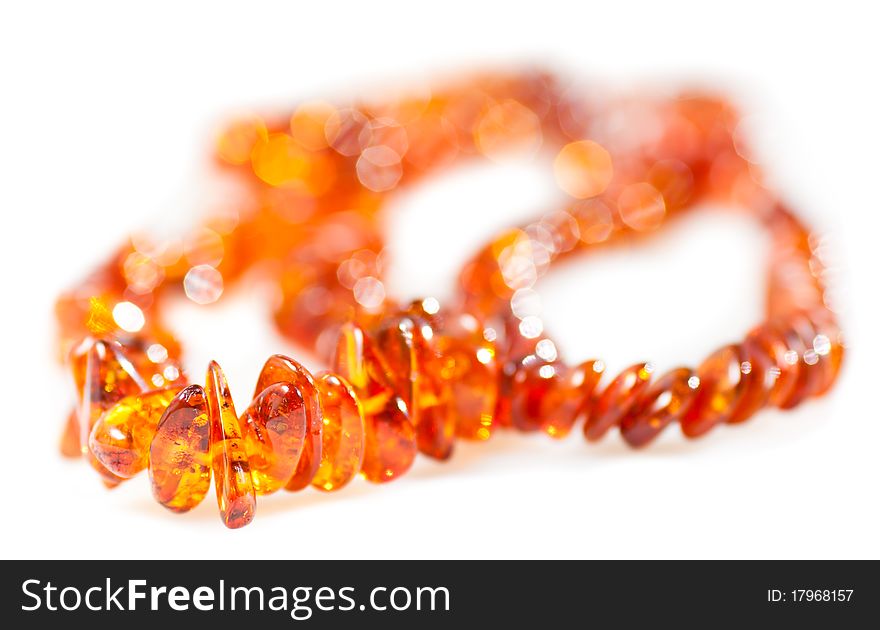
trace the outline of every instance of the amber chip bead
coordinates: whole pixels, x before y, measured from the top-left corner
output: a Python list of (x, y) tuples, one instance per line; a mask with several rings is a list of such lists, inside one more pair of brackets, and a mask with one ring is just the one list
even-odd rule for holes
[(134, 395), (122, 399), (101, 415), (92, 430), (89, 441), (89, 447), (92, 453), (103, 466), (119, 477), (130, 478), (148, 467), (150, 445), (155, 435), (159, 421), (169, 404), (179, 392), (180, 388), (167, 388)]
[(218, 504), (222, 521), (228, 528), (237, 528), (247, 525), (254, 517), (256, 506), (255, 494), (241, 428), (233, 403), (225, 376), (217, 363), (212, 361), (208, 368), (205, 388), (209, 418), (211, 425), (211, 437), (212, 465)]
[(149, 452), (149, 473), (153, 495), (160, 504), (175, 512), (186, 512), (198, 505), (209, 491), (212, 468), (211, 445), (211, 425), (205, 389), (198, 385), (190, 385), (182, 390), (169, 404), (159, 421)]
[(351, 384), (363, 407), (366, 431), (362, 474), (368, 480), (374, 482), (387, 482), (403, 474), (412, 466), (417, 450), (416, 436), (405, 401), (395, 393), (393, 385), (388, 380), (388, 368), (361, 327), (349, 322), (341, 328), (334, 359), (334, 370)]
[(731, 344), (720, 349), (708, 357), (698, 368), (697, 375), (700, 380), (699, 390), (693, 402), (681, 421), (682, 432), (688, 437), (697, 437), (704, 434), (718, 424), (726, 422), (733, 416), (750, 382), (750, 371), (743, 368), (746, 356), (742, 345)]
[(267, 361), (260, 372), (254, 394), (255, 398), (269, 386), (278, 383), (289, 383), (297, 389), (303, 400), (306, 424), (306, 429), (295, 470), (285, 485), (287, 491), (298, 491), (307, 488), (321, 463), (323, 416), (319, 393), (314, 379), (310, 372), (295, 360), (283, 355), (273, 355)]
[(699, 385), (699, 380), (690, 368), (676, 368), (661, 376), (640, 395), (620, 423), (621, 436), (630, 446), (638, 448), (647, 445), (670, 423), (681, 418), (691, 405)]
[(296, 470), (304, 444), (308, 424), (306, 406), (302, 395), (296, 387), (290, 383), (281, 382), (270, 385), (259, 394), (242, 414), (239, 420), (254, 487), (256, 494), (269, 494), (286, 486)]
[(311, 483), (314, 487), (326, 491), (338, 490), (348, 484), (360, 471), (363, 459), (365, 446), (365, 427), (363, 411), (354, 391), (348, 383), (338, 375), (330, 373), (323, 373), (316, 379), (324, 415), (323, 421), (321, 465)]
[(640, 363), (631, 366), (623, 371), (616, 377), (599, 393), (587, 416), (584, 426), (584, 435), (590, 441), (596, 441), (602, 438), (610, 428), (620, 423), (634, 405), (636, 400), (649, 384), (654, 367), (649, 363)]

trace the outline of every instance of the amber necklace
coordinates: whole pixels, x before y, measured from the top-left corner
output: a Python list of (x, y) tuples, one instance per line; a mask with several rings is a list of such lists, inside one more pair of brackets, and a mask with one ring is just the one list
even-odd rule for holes
[[(207, 221), (179, 239), (160, 240), (135, 237), (57, 304), (61, 352), (73, 374), (79, 400), (66, 425), (61, 451), (70, 456), (85, 456), (110, 488), (147, 469), (155, 499), (173, 511), (186, 512), (205, 498), (213, 474), (222, 521), (231, 528), (251, 522), (258, 494), (306, 489), (339, 490), (358, 474), (373, 482), (391, 481), (409, 470), (418, 451), (441, 460), (451, 456), (455, 437), (484, 441), (501, 427), (565, 437), (579, 421), (588, 440), (597, 440), (615, 426), (629, 445), (642, 447), (675, 420), (687, 437), (697, 437), (719, 424), (745, 421), (765, 405), (788, 409), (829, 390), (838, 374), (844, 351), (839, 329), (824, 297), (823, 266), (808, 229), (755, 178), (755, 167), (741, 156), (734, 138), (737, 116), (726, 102), (703, 94), (666, 99), (628, 99), (603, 105), (560, 87), (557, 78), (541, 73), (475, 75), (434, 91), (383, 102), (363, 102), (343, 107), (321, 102), (305, 103), (286, 116), (240, 119), (220, 134), (217, 161), (246, 191), (246, 202)], [(539, 317), (526, 308), (537, 280), (559, 259), (656, 231), (669, 215), (681, 213), (711, 199), (754, 213), (772, 236), (766, 317), (744, 340), (722, 347), (694, 369), (682, 366), (655, 377), (653, 364), (640, 363), (607, 378), (602, 360), (566, 364)], [(540, 146), (553, 148), (556, 180), (569, 199), (556, 210), (505, 232), (485, 245), (460, 272), (457, 297), (442, 307), (434, 297), (399, 306), (385, 294), (383, 240), (378, 214), (390, 195), (431, 172), (477, 155), (491, 156)], [(180, 367), (180, 347), (158, 320), (166, 296), (180, 289), (197, 304), (212, 303), (247, 270), (257, 270), (280, 290), (275, 322), (287, 337), (329, 359), (333, 371), (313, 375), (291, 358), (273, 355), (259, 374), (251, 405), (237, 416), (222, 370), (211, 362), (205, 385), (189, 384)]]

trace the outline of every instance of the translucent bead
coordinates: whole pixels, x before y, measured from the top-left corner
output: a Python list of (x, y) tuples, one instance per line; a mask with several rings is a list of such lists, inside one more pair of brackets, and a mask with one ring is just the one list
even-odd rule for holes
[(101, 415), (92, 430), (89, 441), (89, 447), (92, 453), (103, 466), (119, 477), (130, 478), (147, 468), (151, 441), (155, 435), (159, 421), (168, 405), (179, 392), (181, 388), (169, 388), (127, 396)]
[(211, 452), (211, 425), (205, 391), (200, 385), (190, 385), (181, 391), (169, 404), (159, 421), (156, 433), (150, 445), (149, 472), (153, 496), (161, 504), (174, 512), (185, 512), (197, 506), (209, 491), (212, 467)]
[(286, 485), (295, 472), (302, 450), (307, 427), (306, 407), (302, 395), (294, 385), (282, 382), (269, 385), (255, 398), (239, 419), (255, 492), (259, 494), (269, 494), (278, 490)]
[(331, 373), (324, 373), (317, 378), (316, 383), (319, 389), (324, 416), (323, 423), (321, 464), (312, 482), (313, 487), (326, 491), (335, 491), (347, 485), (360, 471), (364, 455), (365, 427), (363, 411), (352, 387), (339, 376)]
[(541, 405), (541, 429), (553, 438), (563, 438), (568, 435), (579, 417), (586, 413), (590, 405), (593, 393), (601, 378), (605, 368), (604, 362), (600, 360), (589, 360), (575, 367), (563, 369), (554, 386), (547, 394)]
[(743, 363), (747, 360), (741, 345), (729, 345), (718, 350), (704, 361), (697, 370), (697, 375), (700, 380), (699, 390), (690, 408), (681, 421), (682, 432), (689, 437), (697, 437), (705, 433), (717, 424), (727, 422), (732, 416), (744, 395), (749, 379), (744, 377)]
[(365, 420), (365, 447), (362, 468), (362, 475), (371, 482), (384, 482), (394, 479), (406, 472), (412, 466), (417, 450), (415, 433), (405, 401), (396, 393), (388, 375), (388, 367), (373, 346), (372, 342), (355, 323), (347, 323), (341, 329), (334, 359), (334, 370), (350, 383), (362, 404)]
[(212, 466), (220, 515), (225, 525), (230, 528), (238, 528), (247, 525), (254, 517), (256, 506), (255, 494), (240, 424), (236, 414), (226, 379), (217, 363), (213, 361), (208, 366), (205, 391), (211, 427)]
[(632, 366), (623, 371), (601, 392), (589, 412), (584, 427), (584, 433), (586, 438), (591, 441), (599, 440), (611, 427), (616, 425), (625, 417), (649, 383), (653, 367), (650, 363), (640, 363)]
[(295, 471), (285, 487), (289, 491), (298, 491), (308, 486), (320, 466), (323, 422), (320, 396), (314, 379), (310, 372), (296, 361), (283, 355), (273, 355), (266, 361), (259, 375), (254, 395), (256, 397), (269, 386), (276, 383), (290, 383), (299, 391), (304, 403), (306, 418), (306, 430), (303, 444)]
[(620, 422), (620, 428), (623, 439), (632, 447), (642, 447), (654, 439), (669, 423), (682, 417), (694, 399), (699, 382), (690, 368), (677, 368), (666, 373), (649, 386), (639, 397), (628, 413)]

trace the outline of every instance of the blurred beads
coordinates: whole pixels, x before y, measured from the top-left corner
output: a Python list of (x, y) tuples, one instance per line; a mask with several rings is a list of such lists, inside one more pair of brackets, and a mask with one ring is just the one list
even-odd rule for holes
[(240, 165), (249, 161), (254, 146), (260, 141), (265, 141), (267, 134), (266, 126), (260, 118), (253, 116), (235, 121), (222, 132), (217, 141), (217, 155), (223, 161), (232, 165)]
[(646, 183), (637, 183), (625, 187), (620, 194), (617, 201), (618, 211), (623, 222), (629, 227), (637, 231), (650, 231), (659, 227), (662, 223), (665, 216), (666, 209), (663, 197), (654, 187)]
[(727, 345), (709, 356), (698, 368), (697, 375), (700, 381), (700, 386), (696, 396), (688, 411), (681, 420), (682, 431), (688, 437), (697, 437), (707, 432), (716, 425), (730, 420), (738, 406), (751, 380), (751, 369), (745, 365), (747, 357), (742, 346), (736, 345)]
[(290, 120), (290, 127), (291, 135), (297, 144), (311, 151), (320, 151), (328, 146), (328, 141), (325, 132), (327, 122), (336, 112), (336, 108), (331, 104), (321, 101), (306, 103), (297, 108)]
[(365, 427), (363, 410), (353, 388), (339, 376), (331, 373), (324, 373), (316, 379), (324, 415), (323, 422), (321, 463), (311, 483), (316, 488), (326, 491), (336, 491), (348, 484), (360, 471), (365, 449)]
[(358, 178), (362, 185), (368, 189), (377, 192), (383, 192), (393, 189), (399, 181), (402, 175), (401, 157), (392, 149), (384, 145), (367, 147), (361, 154), (357, 161), (356, 169)]
[(612, 160), (608, 151), (598, 144), (589, 140), (584, 140), (566, 144), (556, 156), (554, 163), (554, 171), (557, 183), (563, 191), (576, 198), (583, 199), (597, 196), (603, 193), (610, 184), (613, 174)]
[(325, 137), (328, 144), (339, 154), (350, 157), (358, 154), (369, 145), (371, 138), (367, 116), (352, 107), (334, 111), (327, 117), (324, 127)]
[(630, 411), (641, 394), (648, 386), (654, 367), (649, 363), (640, 363), (632, 366), (623, 371), (600, 392), (588, 413), (584, 427), (584, 435), (590, 441), (597, 441), (613, 426), (617, 425)]
[(211, 451), (211, 425), (205, 391), (201, 386), (191, 385), (182, 390), (169, 404), (159, 421), (155, 435), (150, 445), (149, 473), (153, 495), (160, 504), (175, 512), (186, 512), (199, 504), (209, 490), (212, 466)]
[(689, 368), (679, 368), (666, 373), (649, 386), (637, 399), (620, 423), (621, 436), (631, 447), (641, 447), (649, 443), (670, 423), (680, 418), (688, 409), (694, 398), (699, 385), (699, 380)]
[(513, 154), (533, 154), (540, 148), (542, 137), (540, 120), (532, 110), (515, 100), (508, 99), (490, 106), (480, 118), (474, 130), (474, 143), (480, 153), (493, 160), (502, 160)]
[(222, 274), (216, 269), (209, 265), (197, 265), (189, 270), (186, 275), (183, 282), (184, 290), (188, 298), (197, 304), (203, 305), (212, 303), (218, 300), (222, 294), (224, 287)]

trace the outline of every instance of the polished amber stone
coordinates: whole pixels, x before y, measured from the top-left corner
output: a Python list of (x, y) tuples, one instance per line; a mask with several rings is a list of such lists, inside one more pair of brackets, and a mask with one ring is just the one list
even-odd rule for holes
[(365, 427), (363, 410), (352, 387), (338, 375), (330, 373), (323, 373), (315, 380), (321, 396), (321, 402), (324, 415), (323, 423), (321, 464), (312, 481), (312, 486), (325, 491), (335, 491), (348, 484), (360, 471), (363, 459), (365, 442)]
[(306, 430), (296, 469), (285, 486), (287, 491), (297, 491), (309, 486), (320, 465), (321, 459), (323, 416), (319, 392), (314, 379), (310, 372), (298, 362), (281, 354), (271, 356), (264, 365), (259, 375), (254, 395), (255, 398), (270, 385), (282, 382), (290, 383), (299, 391), (303, 399), (306, 415)]
[(228, 528), (237, 528), (247, 525), (254, 517), (256, 506), (255, 494), (241, 429), (225, 377), (217, 363), (213, 361), (208, 366), (205, 388), (211, 432), (212, 465), (216, 492), (221, 518)]
[(153, 495), (160, 504), (175, 512), (185, 512), (197, 506), (204, 498), (210, 487), (212, 463), (211, 456), (211, 428), (205, 391), (200, 385), (190, 385), (182, 390), (169, 404), (159, 421), (149, 452), (149, 473)]
[(691, 369), (682, 367), (669, 371), (654, 382), (640, 395), (627, 414), (621, 419), (620, 428), (622, 437), (631, 447), (642, 447), (654, 439), (668, 424), (682, 417), (692, 403), (700, 382)]
[(92, 453), (103, 466), (119, 477), (129, 478), (147, 468), (150, 444), (155, 434), (160, 419), (169, 404), (179, 392), (181, 388), (167, 388), (128, 396), (103, 413), (95, 424), (90, 435), (89, 446)]
[(405, 402), (394, 390), (388, 376), (389, 369), (375, 349), (372, 342), (355, 323), (346, 323), (341, 329), (334, 359), (334, 370), (350, 383), (362, 404), (365, 418), (365, 448), (362, 469), (363, 476), (369, 481), (378, 482), (391, 481), (404, 473), (412, 466), (417, 450), (417, 446), (414, 428), (409, 418), (409, 412)]
[(303, 396), (293, 384), (281, 382), (270, 385), (255, 398), (239, 419), (254, 487), (256, 494), (267, 494), (277, 491), (288, 484), (296, 469), (303, 447), (307, 426), (307, 412)]
[[(564, 425), (568, 422), (559, 418), (566, 414), (559, 406), (566, 407), (566, 396), (564, 379), (566, 368), (560, 361), (547, 362), (534, 355), (528, 355), (520, 361), (512, 378), (510, 408), (510, 420), (513, 427), (521, 431), (534, 431), (542, 429), (550, 411), (556, 418), (550, 421), (560, 422)], [(572, 420), (577, 411), (579, 399), (571, 410)], [(577, 399), (577, 392), (574, 393), (573, 399)]]
[(743, 363), (748, 360), (741, 345), (727, 345), (709, 356), (698, 368), (697, 375), (700, 380), (700, 386), (691, 407), (681, 420), (682, 432), (689, 437), (697, 437), (705, 433), (717, 424), (729, 421), (736, 410), (745, 392), (750, 380), (744, 372)]
[(451, 456), (454, 442), (455, 428), (454, 410), (451, 405), (452, 392), (448, 382), (440, 376), (441, 363), (432, 343), (434, 331), (426, 319), (415, 315), (404, 314), (391, 317), (382, 322), (376, 333), (376, 341), (379, 351), (386, 362), (390, 381), (407, 406), (410, 418), (416, 433), (417, 444), (420, 451), (437, 459), (446, 459)]
[(456, 435), (465, 439), (484, 440), (489, 438), (493, 428), (498, 389), (498, 362), (494, 343), (485, 338), (483, 327), (476, 318), (465, 313), (444, 318), (443, 326), (436, 338), (436, 346), (440, 359), (439, 373), (441, 378), (448, 382), (452, 390), (451, 401), (455, 423)]
[(564, 368), (555, 380), (555, 385), (547, 393), (541, 404), (541, 429), (553, 438), (564, 438), (569, 434), (578, 418), (586, 414), (591, 404), (593, 395), (605, 369), (605, 363), (600, 360), (588, 360), (572, 368)]
[(640, 363), (631, 366), (623, 371), (598, 395), (587, 416), (584, 426), (585, 437), (590, 441), (596, 441), (602, 438), (609, 429), (619, 423), (631, 409), (640, 395), (648, 386), (653, 368), (650, 363)]
[(777, 385), (782, 372), (778, 364), (772, 343), (763, 342), (759, 339), (760, 333), (751, 331), (742, 345), (743, 356), (744, 360), (741, 367), (742, 377), (745, 382), (743, 395), (733, 412), (727, 420), (728, 423), (737, 423), (745, 421), (769, 403), (771, 395)]

